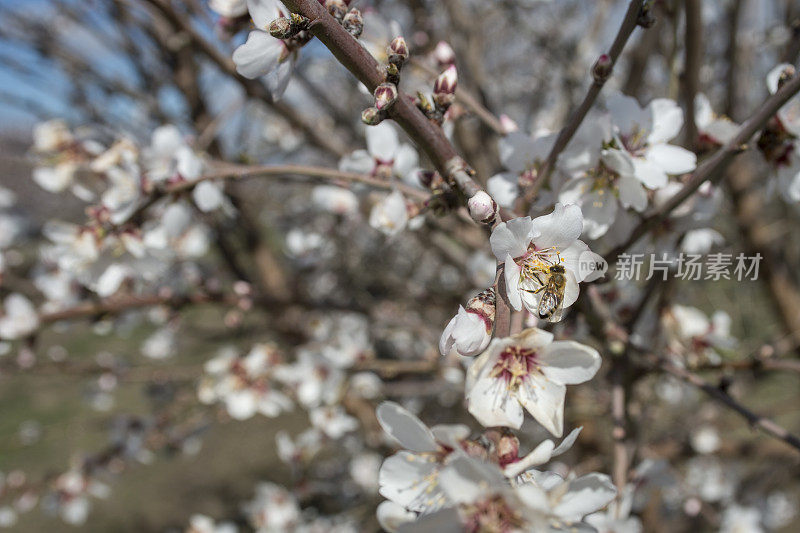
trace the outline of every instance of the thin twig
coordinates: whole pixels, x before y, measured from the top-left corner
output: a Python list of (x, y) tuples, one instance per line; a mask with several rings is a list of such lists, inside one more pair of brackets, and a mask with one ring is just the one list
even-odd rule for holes
[(716, 400), (745, 418), (752, 426), (760, 429), (770, 435), (783, 441), (800, 451), (800, 439), (772, 420), (754, 413), (742, 405), (723, 390), (704, 380), (699, 376), (683, 368), (677, 366), (664, 358), (657, 358), (657, 366), (662, 370), (698, 388)]
[(728, 143), (721, 147), (698, 167), (680, 191), (673, 196), (657, 211), (644, 219), (633, 231), (627, 241), (604, 256), (610, 258), (610, 264), (617, 260), (620, 254), (627, 250), (643, 236), (664, 221), (674, 209), (678, 207), (699, 189), (701, 185), (707, 181), (716, 182), (722, 176), (722, 172), (736, 155), (746, 149), (746, 144), (756, 132), (760, 130), (773, 115), (791, 98), (800, 90), (800, 75), (797, 75), (786, 83), (773, 95), (766, 100), (761, 106), (740, 128), (736, 135)]
[(548, 155), (536, 181), (528, 187), (524, 195), (525, 204), (530, 204), (540, 189), (548, 181), (560, 154), (566, 147), (585, 118), (610, 75), (616, 62), (624, 47), (636, 27), (641, 12), (642, 0), (631, 0), (618, 32), (607, 55), (610, 61), (610, 66), (606, 75), (596, 76), (581, 104), (571, 116), (561, 130)]
[(684, 0), (684, 8), (686, 16), (685, 33), (685, 59), (682, 77), (682, 88), (684, 104), (686, 112), (686, 146), (691, 148), (696, 144), (698, 132), (695, 119), (694, 104), (695, 97), (699, 89), (699, 76), (702, 60), (702, 8), (699, 0)]
[[(477, 97), (459, 86), (456, 90), (456, 101), (460, 103), (482, 121), (487, 126), (497, 134), (503, 136), (507, 134), (506, 130), (498, 118), (487, 108), (479, 101)], [(409, 59), (410, 64), (418, 68), (431, 76), (435, 76), (439, 74), (436, 70), (417, 58), (413, 57)]]

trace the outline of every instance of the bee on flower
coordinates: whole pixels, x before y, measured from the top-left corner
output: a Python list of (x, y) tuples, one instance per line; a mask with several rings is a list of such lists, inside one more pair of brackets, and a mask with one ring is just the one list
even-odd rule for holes
[(517, 310), (522, 310), (523, 306), (534, 315), (554, 321), (561, 320), (560, 309), (567, 308), (576, 301), (579, 291), (579, 282), (593, 280), (603, 273), (604, 260), (578, 238), (583, 230), (583, 218), (580, 207), (573, 205), (563, 205), (559, 203), (550, 214), (533, 219), (529, 217), (517, 218), (498, 224), (493, 231), (490, 240), (493, 252), (497, 259), (505, 264), (504, 276), (510, 304)]

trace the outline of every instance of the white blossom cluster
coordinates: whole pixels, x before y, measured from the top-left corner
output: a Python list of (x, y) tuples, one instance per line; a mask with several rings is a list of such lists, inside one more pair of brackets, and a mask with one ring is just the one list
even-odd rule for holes
[[(75, 127), (60, 119), (38, 122), (29, 154), (36, 193), (64, 202), (64, 210), (35, 221), (17, 207), (19, 192), (0, 186), (0, 381), (37, 373), (82, 377), (82, 400), (111, 422), (107, 449), (73, 455), (70, 466), (39, 480), (17, 468), (0, 474), (0, 527), (14, 527), (37, 505), (71, 526), (85, 524), (97, 500), (112, 501), (111, 480), (118, 474), (174, 454), (214, 459), (205, 444), (238, 434), (240, 449), (258, 449), (268, 467), (241, 475), (248, 491), (235, 508), (203, 509), (199, 501), (182, 510), (186, 533), (283, 532), (558, 532), (640, 533), (657, 522), (743, 533), (790, 530), (798, 521), (796, 484), (753, 481), (793, 467), (781, 450), (765, 447), (755, 463), (722, 409), (727, 406), (763, 431), (793, 445), (791, 432), (743, 407), (757, 379), (797, 362), (775, 353), (796, 351), (791, 289), (797, 272), (767, 268), (775, 312), (787, 334), (770, 342), (761, 322), (746, 323), (723, 289), (695, 280), (715, 309), (674, 298), (676, 280), (615, 277), (625, 253), (646, 253), (651, 257), (732, 252), (737, 231), (756, 252), (791, 237), (757, 240), (770, 228), (752, 226), (743, 197), (754, 191), (775, 210), (793, 210), (800, 201), (800, 95), (777, 107), (743, 140), (754, 119), (736, 121), (714, 111), (710, 67), (696, 74), (704, 82), (685, 95), (671, 86), (686, 81), (674, 56), (662, 91), (621, 90), (617, 79), (603, 89), (617, 59), (593, 50), (606, 29), (585, 29), (587, 7), (530, 0), (491, 10), (480, 2), (419, 2), (416, 11), (399, 2), (209, 0), (200, 7), (154, 2), (176, 66), (185, 54), (205, 54), (185, 92), (220, 88), (210, 109), (201, 96), (183, 120), (156, 126), (145, 137), (117, 128)], [(564, 140), (572, 115), (569, 95), (548, 96), (548, 85), (576, 85), (561, 72), (531, 88), (530, 77), (550, 63), (511, 42), (497, 52), (498, 27), (517, 37), (527, 32), (573, 43), (569, 52), (590, 65), (598, 103)], [(459, 37), (439, 42), (440, 18), (465, 25), (463, 8), (486, 17), (485, 46), (506, 67), (532, 55), (519, 71), (492, 79), (501, 86), (477, 93), (482, 67)], [(723, 185), (723, 167), (708, 168), (742, 153), (763, 173), (764, 187)], [(268, 116), (241, 102), (220, 113), (227, 87), (214, 77), (223, 75), (249, 98), (262, 100)], [(797, 77), (787, 62), (768, 69), (766, 103)], [(27, 420), (16, 436), (25, 448), (55, 434), (47, 424)], [(360, 80), (343, 86), (328, 67), (320, 41)], [(633, 26), (649, 30), (651, 13), (669, 10), (660, 2), (641, 2)], [(788, 405), (797, 396), (779, 379), (763, 383)], [(344, 105), (355, 102), (363, 108), (359, 125), (343, 123)], [(524, 112), (523, 99), (541, 99), (548, 111)], [(784, 245), (776, 256), (790, 265), (797, 247)], [(103, 349), (83, 346), (80, 332), (102, 341)], [(132, 384), (143, 385), (145, 402), (131, 401)], [(718, 22), (720, 7), (704, 7), (703, 15)], [(743, 307), (760, 316), (761, 295)], [(204, 17), (215, 22), (215, 32), (197, 30)], [(251, 125), (257, 124), (257, 142), (245, 147)], [(677, 34), (688, 22), (677, 18), (668, 22)]]

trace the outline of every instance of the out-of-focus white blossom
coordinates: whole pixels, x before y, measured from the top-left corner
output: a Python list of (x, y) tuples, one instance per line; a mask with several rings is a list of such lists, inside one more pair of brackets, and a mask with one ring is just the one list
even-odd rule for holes
[(18, 293), (11, 293), (4, 301), (3, 309), (0, 315), (0, 339), (19, 339), (35, 331), (39, 324), (38, 313), (32, 303), (24, 296)]

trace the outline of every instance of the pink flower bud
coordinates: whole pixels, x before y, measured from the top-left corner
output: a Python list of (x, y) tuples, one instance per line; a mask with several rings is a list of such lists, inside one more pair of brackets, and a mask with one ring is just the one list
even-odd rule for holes
[(433, 98), (435, 103), (439, 106), (445, 109), (449, 107), (453, 102), (457, 85), (457, 71), (455, 65), (450, 65), (443, 73), (439, 75), (435, 81), (433, 91)]
[(287, 39), (291, 37), (296, 33), (289, 19), (285, 17), (280, 17), (270, 22), (268, 29), (271, 36), (280, 39)]
[(396, 85), (389, 83), (383, 83), (377, 87), (374, 93), (375, 101), (375, 106), (377, 109), (382, 111), (387, 109), (393, 105), (398, 96), (398, 91)]
[(364, 21), (361, 12), (357, 9), (353, 7), (342, 20), (342, 27), (355, 38), (359, 38), (363, 31), (364, 27)]
[(446, 41), (440, 41), (436, 46), (433, 52), (433, 57), (442, 67), (454, 64), (456, 59), (455, 54), (451, 46)]
[(596, 82), (601, 83), (605, 81), (611, 74), (613, 67), (613, 62), (610, 56), (606, 54), (601, 54), (592, 67), (592, 76)]
[(387, 48), (388, 59), (389, 63), (397, 65), (398, 67), (402, 66), (407, 59), (409, 55), (407, 44), (405, 40), (402, 36), (395, 37)]
[(345, 16), (347, 12), (347, 5), (344, 0), (325, 0), (325, 6), (330, 14), (337, 20), (341, 22)]
[(380, 110), (375, 107), (371, 107), (364, 110), (361, 117), (363, 123), (370, 126), (379, 124), (384, 119), (384, 114)]
[(468, 208), (471, 216), (475, 221), (486, 224), (490, 224), (494, 222), (497, 213), (498, 207), (489, 194), (483, 191), (480, 191), (468, 200)]

